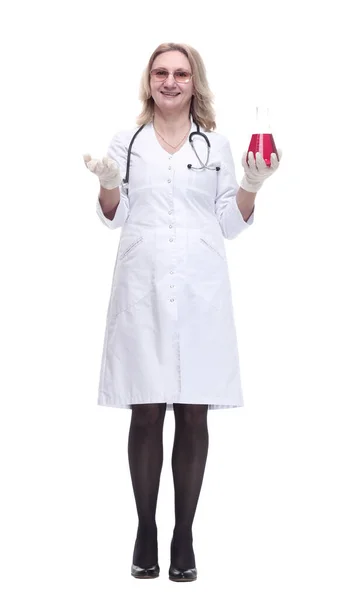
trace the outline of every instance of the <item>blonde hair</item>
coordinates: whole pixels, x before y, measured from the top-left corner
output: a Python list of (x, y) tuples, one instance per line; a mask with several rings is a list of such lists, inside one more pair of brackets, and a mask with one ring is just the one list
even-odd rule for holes
[(178, 51), (184, 54), (188, 59), (191, 66), (194, 95), (191, 102), (190, 112), (194, 120), (207, 131), (216, 129), (215, 114), (213, 107), (213, 95), (209, 87), (207, 79), (205, 65), (198, 51), (186, 44), (167, 43), (163, 43), (155, 49), (150, 58), (148, 64), (143, 73), (140, 85), (140, 99), (142, 103), (142, 110), (137, 119), (137, 124), (141, 125), (149, 123), (153, 119), (154, 107), (154, 101), (151, 95), (150, 80), (150, 72), (155, 59), (159, 55), (165, 52), (172, 51)]

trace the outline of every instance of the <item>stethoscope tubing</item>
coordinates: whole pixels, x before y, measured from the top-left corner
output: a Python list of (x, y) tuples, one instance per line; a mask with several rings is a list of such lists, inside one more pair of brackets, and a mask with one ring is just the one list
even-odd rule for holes
[[(189, 138), (189, 142), (201, 166), (202, 167), (195, 167), (189, 163), (187, 166), (188, 169), (197, 170), (202, 170), (206, 169), (219, 171), (221, 167), (208, 167), (208, 164), (211, 146), (208, 137), (202, 131), (200, 133), (199, 124), (195, 122), (197, 130), (190, 133)], [(207, 145), (207, 157), (205, 165), (201, 160), (194, 146), (193, 138), (197, 135), (201, 136), (205, 141)], [(129, 145), (127, 156), (126, 167), (126, 172), (124, 180), (123, 178), (123, 183), (126, 188), (128, 188), (129, 180), (130, 167), (132, 147), (136, 137), (146, 125), (142, 125), (135, 133), (132, 138)]]

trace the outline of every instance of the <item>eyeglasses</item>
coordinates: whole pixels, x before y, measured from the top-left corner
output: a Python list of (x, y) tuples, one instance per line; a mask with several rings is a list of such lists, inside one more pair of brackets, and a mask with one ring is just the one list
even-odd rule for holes
[(168, 78), (170, 73), (172, 74), (174, 79), (176, 83), (188, 83), (194, 75), (187, 70), (179, 69), (169, 72), (167, 69), (161, 68), (158, 69), (154, 69), (149, 72), (154, 81), (159, 82), (163, 82)]

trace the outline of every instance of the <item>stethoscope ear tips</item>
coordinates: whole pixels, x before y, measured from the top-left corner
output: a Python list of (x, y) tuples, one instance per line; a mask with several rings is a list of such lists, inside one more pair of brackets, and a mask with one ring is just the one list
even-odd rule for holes
[(189, 163), (187, 166), (188, 169), (191, 169), (192, 167), (191, 163), (190, 165)]
[(220, 167), (218, 165), (216, 168), (216, 171), (220, 171)]

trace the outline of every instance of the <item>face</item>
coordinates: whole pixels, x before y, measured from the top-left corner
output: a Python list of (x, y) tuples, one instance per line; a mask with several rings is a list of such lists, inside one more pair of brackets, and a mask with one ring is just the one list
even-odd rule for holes
[(185, 72), (191, 73), (191, 67), (187, 57), (182, 52), (176, 51), (168, 51), (157, 56), (152, 65), (152, 70), (157, 69), (162, 71), (164, 70), (169, 72), (168, 76), (163, 82), (157, 81), (151, 74), (150, 81), (151, 93), (157, 108), (162, 112), (180, 112), (184, 109), (189, 110), (189, 107), (193, 92), (193, 85), (192, 78), (187, 82), (176, 82), (172, 73), (178, 70), (181, 78), (185, 78)]

